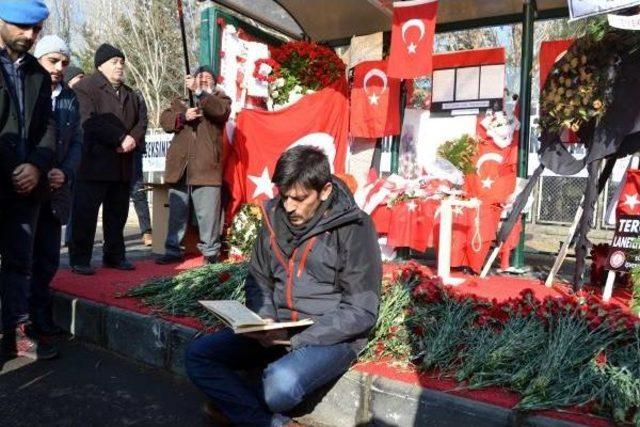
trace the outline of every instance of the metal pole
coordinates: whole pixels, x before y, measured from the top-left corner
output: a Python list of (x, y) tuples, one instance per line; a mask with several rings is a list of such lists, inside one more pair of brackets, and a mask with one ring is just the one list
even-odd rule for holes
[[(536, 8), (535, 0), (523, 0), (523, 13), (521, 51), (521, 61), (520, 94), (519, 100), (520, 104), (520, 126), (518, 160), (518, 177), (526, 178), (528, 174), (528, 160), (530, 125), (532, 72), (534, 31), (534, 24)], [(523, 214), (522, 218), (523, 224), (519, 243), (514, 253), (512, 261), (513, 266), (517, 268), (522, 268), (524, 264), (525, 223)]]
[[(177, 0), (177, 8), (181, 34), (183, 51), (186, 74), (189, 75), (190, 73), (189, 55), (188, 51), (184, 21), (183, 8), (182, 0)], [(189, 103), (190, 107), (193, 107), (194, 105), (193, 93), (189, 89), (188, 91)]]

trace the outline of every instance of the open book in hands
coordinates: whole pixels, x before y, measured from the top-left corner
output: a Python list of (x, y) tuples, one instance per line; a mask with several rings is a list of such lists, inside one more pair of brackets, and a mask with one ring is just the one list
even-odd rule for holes
[(214, 301), (199, 301), (200, 304), (218, 317), (237, 334), (281, 329), (305, 326), (313, 324), (312, 319), (303, 319), (298, 321), (276, 322), (264, 319), (238, 301), (232, 300), (216, 300)]

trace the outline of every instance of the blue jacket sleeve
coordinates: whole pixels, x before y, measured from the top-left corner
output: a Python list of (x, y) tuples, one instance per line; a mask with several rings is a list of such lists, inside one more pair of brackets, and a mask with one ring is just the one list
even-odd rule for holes
[(69, 116), (69, 122), (71, 139), (64, 159), (60, 167), (60, 168), (65, 174), (67, 182), (73, 182), (75, 179), (75, 175), (81, 160), (81, 156), (83, 140), (83, 133), (81, 123), (79, 108), (79, 104), (74, 95), (71, 105)]

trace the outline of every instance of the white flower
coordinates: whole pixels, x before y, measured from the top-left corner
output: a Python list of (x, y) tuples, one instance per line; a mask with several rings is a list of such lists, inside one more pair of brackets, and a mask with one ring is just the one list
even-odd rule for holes
[(299, 92), (292, 92), (289, 94), (288, 103), (290, 104), (294, 103), (301, 99), (303, 95)]
[(277, 87), (283, 87), (285, 84), (285, 79), (281, 77), (277, 79), (276, 78), (275, 85)]
[(311, 94), (315, 93), (315, 91), (311, 89), (307, 89), (305, 93), (307, 94)]
[(276, 90), (275, 90), (271, 92), (271, 96), (274, 98), (277, 98), (279, 94), (280, 93)]
[(263, 64), (260, 64), (259, 73), (265, 76), (269, 75), (272, 72), (273, 68), (269, 65), (265, 63), (261, 63)]
[(299, 85), (295, 85), (292, 90), (292, 92), (297, 93), (302, 93), (302, 87)]

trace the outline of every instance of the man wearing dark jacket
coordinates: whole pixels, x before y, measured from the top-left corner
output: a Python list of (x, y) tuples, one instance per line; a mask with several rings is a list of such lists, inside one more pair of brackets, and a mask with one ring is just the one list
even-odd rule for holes
[(125, 56), (119, 49), (104, 43), (96, 51), (94, 62), (97, 72), (75, 84), (74, 91), (79, 101), (84, 136), (82, 158), (75, 185), (72, 207), (72, 227), (70, 248), (70, 262), (74, 273), (86, 275), (94, 274), (95, 270), (90, 266), (99, 209), (103, 204), (103, 228), (104, 234), (103, 267), (132, 271), (135, 267), (125, 259), (124, 229), (128, 215), (130, 188), (133, 165), (133, 151), (144, 137), (146, 124), (140, 116), (139, 100), (130, 87), (124, 84)]
[(195, 76), (186, 76), (186, 86), (194, 93), (198, 104), (192, 108), (179, 99), (175, 99), (170, 107), (163, 112), (160, 119), (161, 125), (166, 132), (175, 134), (167, 154), (165, 173), (165, 182), (172, 184), (169, 193), (169, 217), (167, 235), (165, 243), (165, 255), (155, 260), (159, 264), (167, 264), (181, 261), (183, 257), (181, 249), (181, 242), (185, 234), (190, 216), (189, 211), (190, 201), (193, 205), (198, 224), (200, 243), (198, 247), (204, 257), (206, 263), (216, 263), (220, 248), (221, 224), (222, 138), (223, 129), (230, 113), (231, 99), (222, 92), (216, 89), (214, 73), (209, 67), (201, 66), (196, 71)]
[(1, 352), (4, 357), (27, 356), (33, 358), (49, 358), (55, 356), (48, 344), (30, 333), (28, 321), (28, 300), (32, 262), (33, 240), (40, 202), (41, 190), (46, 179), (43, 175), (49, 170), (53, 160), (55, 145), (55, 127), (51, 119), (51, 84), (49, 75), (28, 52), (33, 45), (49, 12), (43, 0), (30, 0), (20, 1), (0, 0), (0, 255), (1, 259), (0, 282), (0, 292), (3, 334)]
[(71, 53), (69, 48), (63, 40), (53, 34), (42, 38), (35, 47), (34, 55), (51, 76), (52, 88), (51, 104), (56, 125), (57, 141), (54, 167), (47, 173), (47, 181), (50, 192), (41, 205), (36, 232), (31, 283), (30, 314), (34, 330), (41, 335), (50, 336), (58, 332), (53, 322), (49, 286), (59, 267), (62, 224), (67, 223), (71, 207), (71, 185), (80, 161), (82, 142), (82, 134), (78, 102), (73, 91), (63, 81), (63, 73), (69, 64)]
[[(234, 425), (280, 426), (290, 424), (291, 420), (282, 414), (299, 404), (308, 394), (345, 372), (365, 345), (367, 337), (377, 318), (382, 269), (377, 237), (371, 219), (357, 207), (345, 184), (331, 176), (329, 163), (323, 152), (310, 146), (298, 146), (287, 151), (278, 160), (272, 180), (279, 190), (279, 196), (264, 204), (263, 225), (253, 250), (245, 286), (248, 307), (265, 319), (280, 321), (312, 319), (314, 324), (303, 330), (278, 330), (236, 336), (229, 328), (200, 338), (188, 347), (185, 363), (188, 375), (213, 401), (206, 408), (213, 417), (225, 417)], [(262, 361), (269, 364), (263, 372), (260, 388), (251, 387), (234, 371), (257, 367)], [(277, 344), (289, 341), (286, 347)]]

